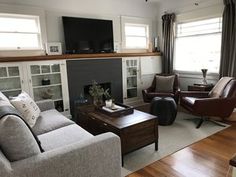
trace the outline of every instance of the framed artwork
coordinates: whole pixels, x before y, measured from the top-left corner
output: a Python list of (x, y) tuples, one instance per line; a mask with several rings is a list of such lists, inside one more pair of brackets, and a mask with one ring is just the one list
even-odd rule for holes
[(62, 54), (62, 50), (61, 43), (59, 42), (53, 42), (51, 43), (46, 43), (46, 51), (47, 55), (61, 55)]

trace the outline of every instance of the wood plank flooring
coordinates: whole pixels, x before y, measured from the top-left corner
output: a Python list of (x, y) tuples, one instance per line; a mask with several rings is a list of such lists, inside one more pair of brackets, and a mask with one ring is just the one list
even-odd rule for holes
[[(218, 133), (213, 135), (179, 151), (160, 160), (155, 162), (144, 168), (127, 176), (128, 177), (231, 177), (232, 170), (229, 166), (229, 161), (236, 153), (236, 122), (232, 123), (231, 121), (232, 126)], [(227, 174), (229, 169), (229, 174)]]

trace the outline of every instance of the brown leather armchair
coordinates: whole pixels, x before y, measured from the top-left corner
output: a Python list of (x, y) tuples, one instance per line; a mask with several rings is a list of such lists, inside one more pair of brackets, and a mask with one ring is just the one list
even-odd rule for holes
[[(154, 97), (171, 97), (175, 99), (176, 104), (178, 104), (179, 96), (180, 91), (179, 84), (178, 74), (156, 74), (154, 77), (152, 84), (149, 88), (142, 90), (142, 93), (144, 102), (150, 103)], [(168, 76), (175, 75), (175, 76), (173, 87), (173, 91), (171, 92), (155, 92), (156, 88), (156, 77), (157, 75), (162, 76)]]
[[(217, 96), (212, 95), (214, 94), (209, 94), (209, 92), (188, 91), (182, 92), (181, 91), (180, 98), (180, 105), (193, 114), (200, 117), (199, 123), (197, 124), (196, 128), (200, 127), (204, 121), (210, 121), (215, 123), (221, 126), (224, 126), (218, 122), (215, 121), (210, 119), (209, 117), (215, 117), (226, 118), (230, 116), (232, 112), (236, 105), (236, 79), (230, 79), (223, 87), (221, 83), (222, 90), (221, 93)], [(223, 81), (224, 79), (223, 77), (218, 83)], [(216, 89), (215, 87), (212, 89)]]

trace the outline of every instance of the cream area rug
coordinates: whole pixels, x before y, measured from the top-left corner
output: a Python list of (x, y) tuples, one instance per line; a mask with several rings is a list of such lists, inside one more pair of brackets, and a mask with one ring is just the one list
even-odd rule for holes
[(155, 152), (154, 143), (141, 149), (135, 151), (124, 156), (124, 165), (122, 169), (122, 176), (125, 176), (142, 168), (160, 159), (196, 142), (205, 138), (222, 130), (229, 127), (229, 125), (226, 125), (226, 127), (222, 127), (214, 124), (210, 122), (204, 122), (202, 126), (198, 129), (195, 128), (196, 122), (185, 119), (192, 118), (196, 118), (195, 116), (181, 112), (178, 112), (177, 117), (173, 125), (167, 126), (158, 126), (159, 134), (159, 150)]

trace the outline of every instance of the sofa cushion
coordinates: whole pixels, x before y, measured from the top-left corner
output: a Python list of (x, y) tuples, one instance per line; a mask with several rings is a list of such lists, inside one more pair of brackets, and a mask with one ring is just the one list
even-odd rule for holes
[(36, 122), (37, 118), (39, 117), (40, 113), (41, 112), (39, 108), (32, 98), (25, 92), (20, 93), (17, 97), (13, 97), (10, 101), (18, 111), (22, 114), (22, 118), (27, 122), (30, 127), (33, 127)]
[(188, 106), (186, 107), (192, 108), (196, 100), (200, 99), (199, 98), (191, 97), (182, 97), (181, 100), (182, 104)]
[(0, 121), (0, 146), (2, 151), (9, 161), (16, 161), (30, 157), (37, 154), (41, 153), (40, 149), (33, 135), (27, 126), (21, 118), (17, 116), (12, 115), (9, 115), (2, 117)]
[(156, 85), (155, 92), (173, 92), (174, 81), (175, 79), (175, 75), (167, 76), (163, 76), (157, 75), (156, 78)]
[(72, 125), (71, 125), (57, 129), (53, 131), (40, 135), (37, 137), (40, 139), (42, 147), (43, 147), (45, 151), (47, 151), (64, 146), (70, 144), (72, 144), (92, 137), (94, 136), (79, 126), (75, 124), (74, 124)]
[(55, 109), (51, 109), (40, 113), (40, 115), (36, 122), (36, 123), (32, 129), (35, 134), (38, 135), (46, 133), (59, 128), (73, 124), (75, 123), (64, 116), (56, 110)]

